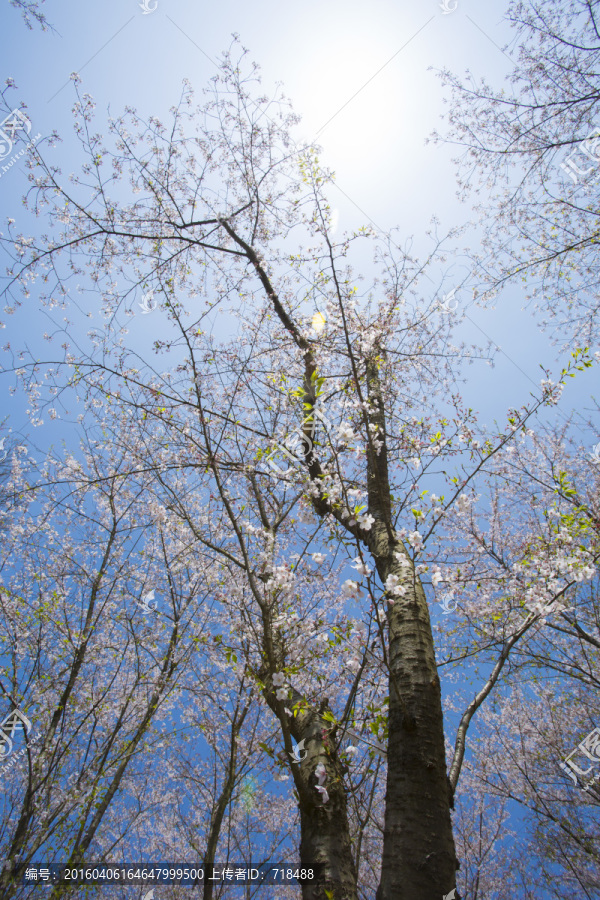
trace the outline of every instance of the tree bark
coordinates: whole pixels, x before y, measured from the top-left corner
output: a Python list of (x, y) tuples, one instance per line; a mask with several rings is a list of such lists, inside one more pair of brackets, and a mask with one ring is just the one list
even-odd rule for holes
[[(396, 599), (390, 614), (389, 671), (389, 709), (388, 766), (381, 881), (376, 900), (439, 900), (454, 887), (457, 865), (450, 814), (451, 797), (446, 768), (440, 683), (435, 662), (429, 614), (423, 588), (411, 565), (408, 577), (412, 581), (404, 597)], [(384, 575), (401, 573), (384, 554), (377, 559)], [(392, 551), (403, 552), (402, 543), (391, 544)]]
[(426, 597), (414, 565), (402, 541), (393, 529), (387, 455), (385, 410), (378, 370), (384, 355), (380, 352), (368, 361), (366, 371), (369, 402), (368, 420), (382, 446), (377, 453), (370, 440), (367, 450), (369, 512), (376, 519), (366, 539), (383, 583), (393, 574), (398, 578), (402, 595), (387, 594), (393, 602), (388, 609), (389, 635), (389, 681), (388, 764), (382, 868), (377, 900), (440, 900), (455, 887), (456, 858), (450, 812), (452, 800), (446, 769), (441, 693), (435, 658), (433, 637)]
[[(302, 900), (357, 900), (357, 876), (353, 857), (343, 776), (344, 770), (338, 755), (334, 739), (336, 729), (325, 716), (328, 712), (328, 701), (324, 700), (318, 709), (310, 708), (298, 692), (292, 688), (292, 702), (298, 710), (288, 723), (283, 701), (277, 701), (274, 692), (268, 688), (264, 692), (267, 703), (280, 719), (288, 758), (298, 796), (301, 823), (300, 868), (313, 871), (313, 878), (302, 882)], [(319, 764), (326, 770), (324, 786), (329, 797), (324, 803), (323, 796), (317, 789), (319, 781), (316, 771)], [(291, 735), (298, 744), (303, 745), (304, 755), (299, 762), (293, 762)]]
[[(324, 723), (319, 713), (312, 711), (302, 731), (308, 750), (307, 757), (301, 765), (301, 774), (309, 786), (308, 798), (300, 797), (301, 834), (300, 853), (301, 868), (314, 870), (315, 880), (304, 883), (302, 891), (303, 900), (326, 900), (328, 890), (331, 900), (357, 900), (357, 877), (353, 859), (342, 767), (329, 732), (323, 727)], [(316, 789), (318, 781), (315, 771), (319, 763), (325, 767), (326, 773), (325, 787), (330, 797), (324, 804), (321, 795)]]

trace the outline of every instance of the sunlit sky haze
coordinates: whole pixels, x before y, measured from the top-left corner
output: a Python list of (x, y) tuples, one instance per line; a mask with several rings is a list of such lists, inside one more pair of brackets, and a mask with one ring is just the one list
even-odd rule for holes
[[(108, 0), (102, 3), (75, 4), (66, 0), (49, 0), (43, 5), (54, 31), (27, 30), (18, 11), (5, 2), (0, 11), (2, 78), (12, 77), (18, 86), (10, 98), (25, 103), (36, 132), (49, 136), (55, 129), (63, 140), (51, 153), (66, 175), (83, 162), (72, 129), (73, 86), (68, 77), (78, 71), (82, 86), (96, 100), (97, 128), (101, 132), (109, 114), (116, 117), (128, 106), (165, 120), (180, 96), (183, 78), (189, 79), (201, 101), (201, 91), (215, 73), (217, 60), (235, 33), (261, 67), (264, 93), (271, 94), (279, 82), (303, 120), (295, 135), (298, 142), (317, 140), (322, 147), (321, 162), (336, 173), (330, 197), (339, 234), (367, 223), (385, 231), (397, 225), (401, 245), (412, 236), (414, 253), (421, 256), (432, 247), (425, 233), (435, 215), (440, 236), (468, 222), (473, 210), (457, 200), (454, 166), (455, 147), (424, 143), (435, 127), (443, 131), (444, 91), (435, 71), (445, 67), (462, 74), (467, 69), (497, 85), (511, 70), (511, 56), (501, 49), (513, 35), (503, 18), (504, 4), (483, 4), (470, 0), (430, 0), (420, 3), (378, 1), (369, 4), (332, 0), (326, 3), (280, 4), (276, 2), (192, 4), (177, 0)], [(520, 310), (525, 298), (513, 286), (504, 292), (494, 310), (473, 307), (468, 290), (456, 295), (467, 316), (460, 330), (466, 340), (484, 343), (489, 336), (502, 350), (494, 370), (480, 371), (465, 390), (466, 401), (489, 418), (502, 415), (503, 409), (526, 401), (541, 377), (539, 362), (551, 366), (557, 352), (535, 326), (529, 312)], [(0, 180), (0, 213), (19, 219), (20, 199), (28, 183), (23, 163)], [(431, 281), (431, 291), (450, 290), (470, 275), (457, 243), (438, 282)], [(565, 392), (562, 405), (566, 411), (588, 388), (579, 382)]]

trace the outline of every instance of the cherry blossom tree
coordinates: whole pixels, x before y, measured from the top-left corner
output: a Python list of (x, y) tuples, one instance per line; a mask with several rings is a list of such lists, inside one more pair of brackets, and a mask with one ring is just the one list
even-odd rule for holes
[[(478, 483), (526, 430), (539, 407), (555, 404), (571, 369), (592, 365), (586, 353), (579, 350), (554, 383), (546, 377), (536, 398), (493, 428), (480, 427), (457, 393), (464, 365), (486, 354), (455, 342), (435, 292), (421, 287), (424, 272), (433, 269), (443, 249), (435, 239), (429, 260), (419, 264), (390, 237), (379, 241), (367, 230), (333, 241), (326, 195), (329, 173), (321, 168), (313, 148), (296, 149), (290, 133), (296, 120), (283, 101), (256, 96), (254, 73), (245, 77), (241, 60), (226, 54), (206, 105), (195, 108), (187, 85), (169, 128), (153, 117), (145, 124), (133, 109), (111, 124), (112, 146), (93, 130), (93, 100), (79, 93), (75, 109), (77, 137), (89, 156), (81, 175), (64, 182), (59, 169), (32, 149), (28, 207), (48, 220), (51, 236), (27, 237), (11, 221), (2, 245), (11, 258), (6, 312), (18, 315), (33, 289), (52, 324), (49, 343), (63, 340), (63, 353), (48, 359), (41, 343), (15, 352), (14, 370), (28, 396), (31, 420), (100, 417), (102, 435), (125, 466), (113, 475), (136, 486), (155, 525), (205, 566), (202, 587), (216, 611), (209, 633), (237, 687), (226, 724), (228, 738), (205, 832), (198, 837), (210, 862), (227, 819), (233, 823), (238, 779), (247, 765), (235, 749), (251, 694), (277, 733), (264, 734), (258, 745), (273, 779), (290, 780), (300, 825), (299, 867), (316, 875), (302, 884), (302, 897), (327, 900), (372, 896), (374, 873), (380, 869), (378, 900), (416, 896), (436, 900), (456, 887), (457, 861), (450, 818), (472, 718), (503, 681), (511, 652), (540, 624), (549, 601), (542, 579), (527, 573), (493, 571), (491, 593), (522, 585), (522, 593), (489, 625), (486, 603), (474, 596), (470, 621), (484, 633), (491, 672), (484, 675), (475, 700), (464, 705), (448, 774), (440, 681), (428, 602), (441, 582), (471, 601), (452, 535), (468, 542)], [(366, 241), (374, 246), (373, 274), (365, 291), (351, 264)], [(422, 477), (445, 483), (444, 494), (427, 499)], [(593, 570), (589, 556), (581, 552), (573, 563), (576, 571)], [(83, 331), (100, 307), (103, 322)]]
[[(180, 544), (175, 525), (148, 512), (148, 477), (124, 480), (119, 470), (128, 458), (103, 457), (93, 439), (79, 462), (73, 455), (48, 461), (37, 473), (24, 445), (14, 448), (7, 490), (17, 501), (7, 514), (7, 529), (2, 551), (2, 705), (7, 712), (16, 707), (31, 722), (31, 733), (24, 733), (24, 749), (8, 755), (2, 771), (3, 784), (0, 835), (4, 855), (3, 896), (20, 896), (24, 888), (10, 878), (16, 861), (26, 865), (41, 854), (77, 865), (91, 852), (104, 859), (126, 854), (124, 843), (157, 812), (147, 761), (176, 746), (182, 731), (194, 733), (209, 720), (201, 715), (217, 677), (220, 652), (200, 666), (197, 649), (210, 625), (211, 576), (201, 555)], [(231, 679), (222, 686), (220, 709), (225, 720), (232, 711), (232, 748), (253, 703), (244, 685), (231, 686)], [(247, 753), (224, 762), (219, 754), (213, 763), (214, 783), (238, 777), (240, 767), (247, 764)], [(174, 711), (183, 696), (197, 700), (194, 725), (182, 725)], [(176, 808), (177, 790), (163, 772), (164, 802)], [(208, 833), (215, 845), (222, 822), (213, 811)], [(169, 843), (163, 820), (158, 826), (162, 850)], [(57, 898), (72, 890), (64, 885), (53, 888), (52, 896)], [(140, 803), (126, 804), (126, 795), (134, 795)]]
[[(598, 896), (596, 838), (598, 793), (593, 779), (594, 767), (586, 760), (589, 778), (578, 777), (565, 761), (598, 722), (597, 694), (599, 633), (598, 572), (600, 521), (598, 502), (599, 470), (597, 457), (580, 445), (580, 435), (569, 424), (523, 434), (496, 459), (483, 481), (476, 515), (471, 507), (447, 516), (445, 540), (446, 562), (441, 575), (455, 596), (456, 620), (440, 636), (441, 666), (448, 682), (461, 681), (449, 705), (460, 713), (463, 703), (466, 662), (476, 660), (478, 681), (481, 671), (489, 673), (487, 683), (462, 717), (454, 760), (466, 750), (461, 731), (476, 711), (478, 720), (470, 737), (471, 751), (465, 758), (465, 780), (459, 826), (465, 858), (464, 886), (467, 894), (508, 890), (534, 893), (552, 884), (556, 896)], [(518, 832), (508, 809), (516, 801), (522, 808), (527, 832), (511, 850), (501, 849), (509, 834)], [(482, 706), (486, 690), (501, 678), (504, 688), (494, 694), (491, 705)]]
[(515, 39), (506, 50), (516, 62), (505, 87), (497, 87), (469, 73), (464, 79), (446, 70), (441, 73), (445, 85), (451, 89), (451, 106), (442, 138), (457, 144), (463, 151), (457, 160), (462, 195), (480, 197), (481, 228), (486, 235), (482, 251), (474, 256), (480, 293), (491, 296), (508, 281), (528, 285), (528, 293), (542, 313), (544, 323), (552, 326), (558, 341), (573, 340), (577, 346), (594, 346), (598, 343), (597, 192), (600, 156), (598, 116), (600, 93), (597, 65), (600, 43), (596, 5), (585, 0), (557, 3), (551, 0), (512, 0), (506, 14), (515, 30)]

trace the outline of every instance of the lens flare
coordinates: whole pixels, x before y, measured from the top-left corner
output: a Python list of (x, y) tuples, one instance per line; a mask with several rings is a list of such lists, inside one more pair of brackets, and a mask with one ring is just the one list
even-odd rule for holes
[(325, 318), (323, 314), (319, 312), (314, 314), (312, 321), (312, 326), (314, 330), (318, 333), (324, 329), (325, 325)]

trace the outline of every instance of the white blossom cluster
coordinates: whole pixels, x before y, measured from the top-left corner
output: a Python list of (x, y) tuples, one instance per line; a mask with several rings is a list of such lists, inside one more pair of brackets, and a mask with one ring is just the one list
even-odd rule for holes
[(509, 583), (509, 589), (522, 596), (528, 609), (543, 617), (559, 607), (563, 610), (568, 601), (562, 593), (570, 584), (590, 581), (596, 574), (597, 570), (590, 552), (581, 546), (574, 546), (573, 536), (564, 528), (560, 528), (551, 547), (542, 547), (525, 562), (517, 563), (512, 566), (513, 577)]

